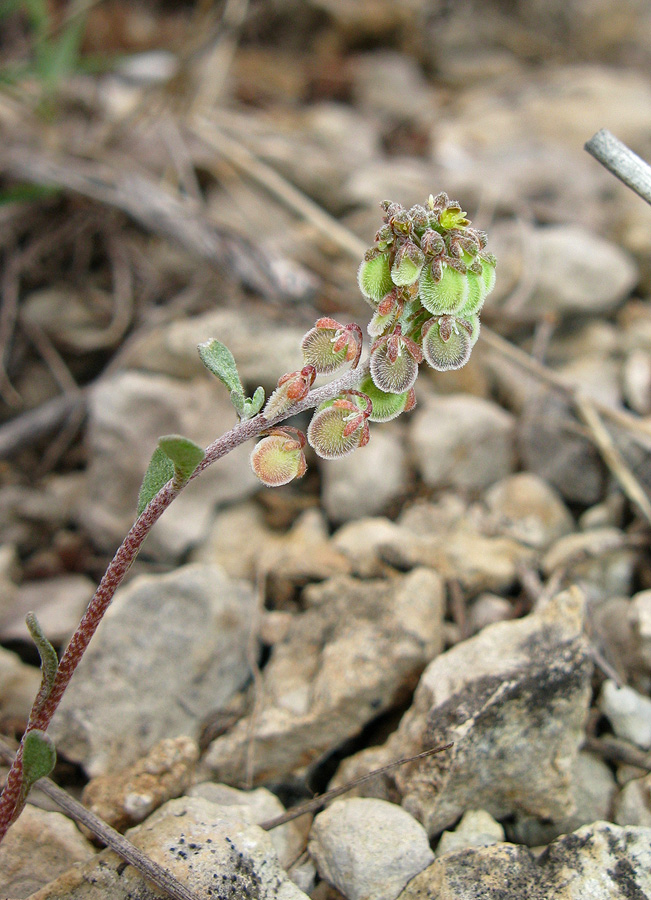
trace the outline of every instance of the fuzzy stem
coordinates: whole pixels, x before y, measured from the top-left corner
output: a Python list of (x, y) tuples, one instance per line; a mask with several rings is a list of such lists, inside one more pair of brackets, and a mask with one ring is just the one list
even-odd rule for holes
[[(24, 803), (22, 796), (24, 739), (28, 732), (35, 729), (46, 731), (77, 666), (121, 582), (135, 559), (147, 535), (158, 519), (184, 487), (175, 483), (173, 478), (154, 497), (133, 525), (110, 563), (59, 663), (52, 687), (46, 699), (33, 708), (22, 740), (0, 796), (0, 843), (11, 823), (18, 817)], [(311, 391), (305, 398), (280, 415), (268, 420), (260, 414), (247, 421), (241, 422), (206, 448), (206, 455), (189, 480), (192, 480), (210, 465), (246, 441), (259, 435), (268, 428), (335, 397), (343, 391), (354, 388), (368, 372), (368, 361), (364, 364), (321, 387)]]

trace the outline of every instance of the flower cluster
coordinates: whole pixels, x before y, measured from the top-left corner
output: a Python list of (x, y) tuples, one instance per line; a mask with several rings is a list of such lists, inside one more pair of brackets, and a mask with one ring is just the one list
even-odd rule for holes
[[(361, 370), (357, 390), (346, 390), (317, 408), (307, 433), (307, 441), (319, 456), (326, 459), (338, 458), (369, 442), (368, 422), (385, 422), (415, 407), (414, 386), (422, 360), (438, 371), (457, 369), (466, 364), (479, 335), (479, 313), (495, 282), (495, 258), (487, 249), (487, 234), (473, 227), (459, 204), (443, 193), (409, 209), (386, 200), (383, 204), (383, 224), (359, 267), (358, 281), (361, 292), (374, 310), (367, 330), (372, 340), (368, 365)], [(262, 413), (268, 420), (290, 409), (292, 404), (306, 395), (316, 374), (330, 374), (349, 362), (356, 369), (362, 350), (362, 332), (357, 324), (344, 325), (330, 318), (321, 318), (301, 341), (305, 367), (300, 371), (282, 377)], [(297, 447), (287, 445), (298, 478), (304, 472), (304, 463), (296, 464)], [(287, 483), (264, 475), (254, 462), (255, 473), (267, 484)], [(275, 434), (274, 448), (282, 446), (279, 436)]]

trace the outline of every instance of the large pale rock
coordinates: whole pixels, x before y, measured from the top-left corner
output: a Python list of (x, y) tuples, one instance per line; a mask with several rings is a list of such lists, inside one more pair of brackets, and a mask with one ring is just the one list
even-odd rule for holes
[(364, 725), (399, 702), (412, 690), (423, 668), (442, 648), (444, 591), (440, 576), (421, 568), (405, 576), (386, 581), (362, 582), (342, 576), (305, 589), (303, 597), (308, 610), (294, 618), (283, 639), (273, 647), (271, 657), (262, 674), (262, 704), (253, 717), (240, 720), (231, 731), (213, 741), (201, 764), (201, 771), (211, 779), (238, 783), (242, 778), (248, 761), (255, 783), (280, 777), (304, 768), (345, 740), (359, 734)]
[(0, 889), (3, 897), (26, 898), (76, 863), (91, 859), (95, 852), (90, 842), (85, 839), (72, 821), (59, 812), (46, 811), (28, 804), (18, 819), (10, 828), (0, 846)]
[(539, 549), (546, 547), (555, 540), (569, 533), (573, 527), (572, 516), (557, 492), (542, 479), (531, 473), (519, 473), (508, 477), (490, 487), (484, 497), (493, 525), (500, 533), (505, 534), (525, 544)]
[(335, 522), (343, 522), (379, 514), (385, 511), (389, 504), (405, 493), (409, 483), (409, 468), (403, 431), (396, 427), (385, 426), (374, 428), (371, 441), (361, 450), (338, 460), (328, 461), (321, 467), (323, 504), (330, 519)]
[(251, 586), (244, 582), (231, 581), (219, 567), (195, 564), (182, 567), (163, 576), (141, 576), (118, 591), (83, 659), (52, 723), (52, 734), (58, 747), (72, 760), (82, 763), (91, 776), (115, 772), (141, 757), (163, 738), (195, 732), (201, 719), (210, 712), (223, 706), (248, 678), (247, 646), (256, 600)]
[(431, 397), (415, 412), (410, 424), (410, 439), (413, 455), (422, 478), (428, 486), (437, 488), (450, 486), (469, 491), (479, 491), (511, 473), (515, 464), (515, 420), (512, 415), (490, 401), (463, 394)]
[(518, 813), (556, 819), (572, 812), (571, 772), (582, 737), (589, 703), (591, 666), (581, 631), (583, 601), (578, 590), (561, 593), (543, 610), (524, 619), (495, 624), (436, 658), (425, 670), (415, 694), (413, 704), (383, 748), (363, 751), (339, 768), (338, 783), (398, 757), (455, 741), (452, 749), (406, 765), (384, 776), (384, 790), (400, 797), (403, 806), (424, 824), (430, 836), (452, 825), (466, 809), (482, 807), (497, 819)]
[(433, 861), (434, 855), (430, 848), (427, 835), (423, 827), (400, 806), (371, 798), (351, 798), (336, 801), (315, 818), (310, 834), (308, 849), (322, 878), (332, 884), (349, 900), (395, 900), (409, 881)]
[(199, 748), (193, 740), (185, 735), (174, 739), (166, 738), (160, 742), (144, 757), (123, 771), (110, 775), (100, 775), (90, 781), (83, 790), (82, 799), (84, 805), (115, 829), (121, 831), (140, 822), (165, 802), (182, 794), (189, 785), (199, 754)]
[(444, 855), (413, 879), (398, 900), (520, 900), (588, 900), (644, 900), (651, 890), (651, 828), (624, 828), (602, 821), (587, 826), (554, 842), (537, 859), (527, 847), (511, 844), (497, 844)]
[[(105, 550), (114, 550), (134, 520), (139, 489), (159, 436), (179, 432), (204, 447), (234, 426), (236, 417), (225, 390), (216, 381), (205, 378), (183, 381), (159, 374), (128, 371), (100, 383), (91, 394), (87, 437), (90, 463), (88, 470), (88, 498), (82, 512), (83, 523), (96, 543)], [(172, 510), (157, 522), (147, 540), (146, 553), (168, 559), (177, 559), (203, 536), (217, 505), (242, 498), (260, 485), (250, 469), (247, 447), (239, 447), (209, 468), (197, 481), (189, 485), (174, 502)]]
[[(141, 851), (168, 871), (199, 896), (225, 900), (254, 897), (258, 900), (306, 900), (306, 895), (288, 879), (277, 858), (269, 835), (260, 828), (234, 816), (226, 809), (199, 797), (184, 797), (168, 802), (145, 821), (128, 832), (127, 836)], [(161, 891), (135, 869), (125, 863), (112, 851), (105, 850), (88, 863), (68, 871), (33, 896), (30, 900), (96, 900), (99, 892), (107, 900), (161, 900)]]
[(25, 617), (28, 611), (34, 611), (45, 635), (51, 643), (57, 646), (66, 644), (77, 626), (96, 588), (95, 582), (83, 574), (69, 574), (51, 578), (41, 579), (23, 584), (15, 590), (12, 607), (12, 614), (0, 629), (0, 639), (5, 640), (27, 640), (28, 634), (25, 623)]
[(619, 825), (633, 825), (651, 828), (651, 779), (648, 775), (642, 778), (634, 778), (624, 786), (615, 801), (613, 815), (613, 820)]

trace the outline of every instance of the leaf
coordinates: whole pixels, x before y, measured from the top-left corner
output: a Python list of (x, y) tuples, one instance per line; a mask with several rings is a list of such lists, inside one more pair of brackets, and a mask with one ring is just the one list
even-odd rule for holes
[(189, 479), (205, 456), (204, 450), (194, 442), (180, 435), (168, 435), (159, 438), (158, 445), (174, 465), (174, 474), (178, 480), (185, 482)]
[(30, 634), (36, 645), (41, 661), (41, 684), (36, 698), (34, 702), (34, 710), (39, 712), (50, 693), (58, 667), (58, 657), (54, 648), (44, 635), (41, 626), (33, 612), (29, 612), (26, 617), (26, 623)]
[(138, 497), (137, 514), (140, 515), (152, 499), (169, 480), (174, 477), (174, 466), (171, 460), (160, 447), (157, 447), (152, 456), (148, 467), (145, 473)]
[(198, 351), (202, 362), (225, 386), (231, 392), (244, 398), (244, 391), (233, 355), (227, 347), (216, 339), (212, 339), (198, 345)]
[(56, 750), (53, 741), (45, 732), (35, 729), (25, 736), (23, 746), (23, 786), (28, 791), (39, 779), (50, 775), (56, 763)]
[(240, 413), (240, 417), (243, 421), (249, 419), (258, 414), (262, 408), (265, 402), (265, 392), (263, 387), (259, 386), (255, 391), (252, 398), (248, 398), (244, 401), (242, 413)]

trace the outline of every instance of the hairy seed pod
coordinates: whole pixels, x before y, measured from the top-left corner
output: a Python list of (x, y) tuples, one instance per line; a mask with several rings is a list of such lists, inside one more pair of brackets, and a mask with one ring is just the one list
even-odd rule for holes
[[(368, 426), (366, 421), (367, 415), (361, 412), (357, 403), (342, 399), (338, 399), (318, 408), (310, 423), (307, 434), (307, 441), (320, 458), (329, 460), (341, 458), (367, 443), (369, 438)], [(369, 400), (368, 404), (369, 410), (373, 407)]]
[(443, 264), (440, 277), (436, 279), (430, 266), (426, 266), (421, 273), (419, 284), (419, 296), (424, 309), (435, 315), (449, 315), (455, 313), (464, 306), (468, 296), (468, 281), (466, 275), (451, 265)]
[(418, 362), (407, 349), (398, 336), (393, 335), (371, 351), (370, 358), (370, 370), (372, 379), (375, 385), (382, 391), (390, 393), (402, 393), (408, 391), (415, 383), (418, 373)]
[(307, 468), (303, 451), (305, 440), (304, 436), (294, 437), (290, 434), (279, 430), (261, 439), (256, 445), (251, 454), (250, 461), (254, 473), (266, 486), (275, 487), (284, 485), (295, 479), (303, 476)]
[(346, 343), (338, 352), (334, 349), (339, 333), (338, 327), (331, 328), (314, 326), (304, 337), (301, 344), (304, 360), (308, 364), (313, 365), (318, 374), (329, 374), (335, 371), (345, 364), (347, 360), (347, 352), (348, 348)]
[(362, 261), (358, 271), (358, 283), (363, 296), (377, 304), (394, 286), (391, 277), (390, 255), (386, 253), (380, 253)]
[(422, 335), (422, 346), (424, 358), (431, 367), (438, 371), (447, 371), (461, 368), (468, 362), (472, 348), (470, 326), (462, 320), (458, 320), (451, 316), (444, 316), (432, 318), (423, 326)]
[(374, 383), (370, 374), (359, 384), (359, 389), (371, 399), (373, 406), (369, 421), (378, 423), (390, 421), (415, 405), (415, 400), (412, 400), (412, 405), (408, 406), (413, 393), (413, 389), (400, 393), (391, 393), (380, 390)]
[(391, 271), (391, 275), (393, 283), (398, 286), (409, 285), (414, 284), (418, 279), (424, 264), (425, 258), (421, 250), (411, 241), (406, 241), (400, 248), (396, 254), (394, 262)]

